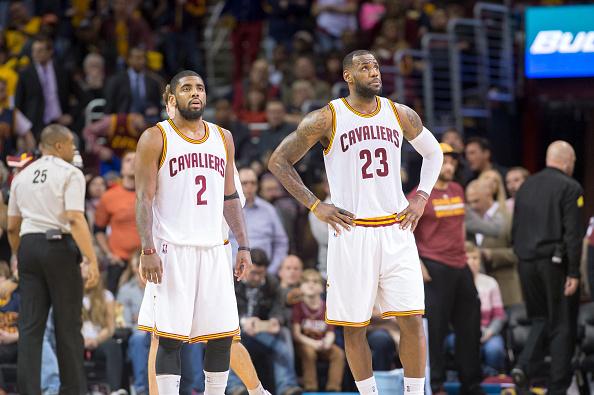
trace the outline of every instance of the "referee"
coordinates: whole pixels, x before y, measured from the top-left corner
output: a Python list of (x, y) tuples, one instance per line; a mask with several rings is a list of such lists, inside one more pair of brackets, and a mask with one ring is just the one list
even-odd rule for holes
[(72, 133), (65, 127), (58, 125), (50, 125), (41, 132), (40, 146), (43, 156), (19, 173), (12, 182), (8, 208), (8, 237), (13, 255), (17, 254), (21, 297), (19, 320), (18, 366), (17, 370), (19, 394), (40, 394), (40, 377), (42, 344), (49, 308), (53, 305), (58, 360), (62, 394), (86, 394), (86, 388), (83, 364), (83, 339), (81, 334), (83, 287), (80, 266), (80, 252), (89, 262), (88, 285), (94, 285), (98, 278), (98, 267), (89, 229), (84, 213), (85, 181), (82, 172), (71, 164), (75, 150)]
[(546, 350), (550, 351), (551, 361), (548, 395), (565, 394), (572, 378), (572, 358), (574, 349), (577, 320), (580, 253), (583, 233), (580, 228), (580, 209), (583, 205), (582, 187), (572, 177), (575, 163), (574, 149), (565, 141), (555, 141), (547, 148), (545, 169), (527, 179), (516, 194), (512, 233), (514, 251), (519, 258), (519, 274), (528, 316), (531, 321), (530, 333), (511, 375), (522, 393), (528, 393), (528, 377), (541, 372)]

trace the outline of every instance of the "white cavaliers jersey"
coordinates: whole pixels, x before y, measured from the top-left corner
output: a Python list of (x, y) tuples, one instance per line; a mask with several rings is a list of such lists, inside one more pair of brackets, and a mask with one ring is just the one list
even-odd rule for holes
[(204, 121), (206, 134), (198, 141), (181, 134), (171, 119), (157, 124), (163, 136), (164, 144), (157, 177), (157, 189), (153, 204), (153, 236), (173, 244), (190, 246), (209, 247), (223, 244), (225, 237), (221, 224), (223, 217), (225, 174), (227, 159), (226, 141), (222, 130), (217, 125)]
[(344, 98), (333, 100), (329, 104), (333, 117), (333, 129), (329, 146), (324, 151), (325, 166), (333, 204), (354, 214), (358, 218), (374, 218), (390, 216), (403, 210), (408, 204), (402, 189), (400, 170), (401, 166), (401, 147), (403, 143), (403, 133), (398, 113), (394, 103), (386, 98), (376, 96), (377, 108), (372, 114), (362, 114), (352, 108)]

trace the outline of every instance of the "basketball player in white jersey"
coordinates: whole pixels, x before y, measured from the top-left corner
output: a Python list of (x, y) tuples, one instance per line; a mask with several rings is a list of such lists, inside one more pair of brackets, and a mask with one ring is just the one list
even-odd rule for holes
[(169, 105), (175, 108), (175, 115), (171, 120), (161, 122), (144, 132), (138, 143), (136, 167), (137, 197), (136, 210), (137, 224), (142, 244), (140, 273), (148, 281), (139, 316), (139, 328), (155, 333), (159, 338), (155, 367), (157, 386), (160, 395), (178, 394), (181, 371), (180, 350), (182, 342), (207, 342), (204, 364), (206, 395), (223, 395), (227, 381), (232, 339), (240, 333), (232, 272), (228, 259), (222, 225), (223, 218), (240, 241), (235, 268), (235, 275), (242, 280), (251, 264), (246, 229), (239, 197), (234, 182), (234, 145), (230, 132), (202, 119), (206, 98), (205, 86), (201, 77), (193, 71), (183, 71), (172, 78)]
[[(420, 263), (412, 232), (424, 210), (427, 199), (438, 177), (443, 158), (438, 142), (423, 125), (419, 117), (412, 109), (379, 96), (382, 87), (380, 70), (375, 58), (369, 51), (354, 51), (346, 56), (343, 62), (343, 76), (349, 87), (349, 97), (334, 100), (323, 108), (306, 115), (296, 130), (283, 141), (270, 158), (269, 168), (291, 194), (334, 230), (329, 239), (327, 264), (328, 286), (326, 321), (330, 324), (343, 326), (347, 359), (360, 393), (365, 395), (377, 393), (366, 332), (376, 300), (383, 318), (397, 317), (401, 332), (400, 357), (404, 367), (404, 389), (407, 394), (423, 394), (426, 355), (422, 316), (424, 312), (424, 290)], [(333, 204), (323, 203), (304, 185), (293, 165), (318, 141), (324, 148), (325, 166)], [(423, 157), (419, 192), (408, 202), (403, 192), (400, 177), (401, 148), (405, 137)]]

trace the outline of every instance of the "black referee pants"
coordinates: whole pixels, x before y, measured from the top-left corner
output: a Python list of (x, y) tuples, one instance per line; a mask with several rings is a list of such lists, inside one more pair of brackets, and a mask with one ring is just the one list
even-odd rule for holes
[(573, 372), (571, 362), (574, 352), (577, 327), (577, 318), (579, 303), (579, 290), (573, 295), (569, 297), (564, 296), (564, 287), (567, 273), (565, 265), (558, 265), (551, 262), (551, 258), (547, 259), (531, 261), (520, 261), (518, 269), (528, 317), (531, 321), (530, 332), (517, 362), (517, 366), (526, 372), (530, 376), (538, 373), (548, 350), (551, 358), (550, 382), (547, 394), (565, 394), (571, 382)]
[(480, 309), (480, 301), (470, 269), (466, 266), (460, 269), (426, 258), (422, 258), (432, 280), (425, 283), (425, 316), (428, 321), (428, 335), (431, 384), (434, 391), (439, 389), (446, 380), (445, 339), (450, 331), (450, 324), (456, 336), (455, 349), (455, 359), (461, 384), (460, 394), (479, 394), (483, 393), (480, 386), (482, 379), (480, 347), (481, 330), (480, 325), (481, 314)]
[(28, 234), (23, 236), (18, 252), (18, 264), (21, 301), (19, 318), (18, 371), (18, 385), (20, 394), (41, 394), (40, 381), (42, 343), (50, 306), (53, 306), (57, 352), (61, 383), (60, 394), (68, 394), (77, 395), (86, 393), (86, 382), (83, 364), (83, 339), (81, 334), (83, 285), (80, 269), (80, 254), (71, 236), (65, 235), (61, 241), (47, 241), (44, 234)]

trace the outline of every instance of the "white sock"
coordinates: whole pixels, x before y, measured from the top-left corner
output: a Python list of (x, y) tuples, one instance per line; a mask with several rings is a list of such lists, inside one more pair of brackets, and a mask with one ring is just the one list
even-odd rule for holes
[(156, 379), (159, 395), (179, 395), (179, 388), (181, 376), (179, 375), (157, 375)]
[(425, 378), (412, 378), (404, 377), (404, 393), (407, 394), (420, 395), (424, 394), (424, 388)]
[(260, 382), (256, 388), (254, 389), (248, 389), (248, 391), (249, 395), (264, 395), (267, 393)]
[(221, 372), (210, 372), (204, 371), (205, 377), (205, 388), (204, 395), (224, 395), (224, 393), (227, 383), (229, 371)]
[(374, 376), (371, 376), (370, 378), (360, 381), (356, 381), (355, 383), (360, 394), (363, 395), (379, 394)]

